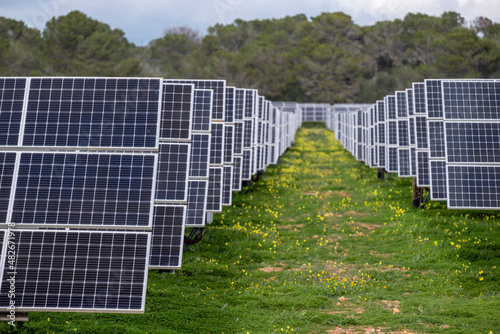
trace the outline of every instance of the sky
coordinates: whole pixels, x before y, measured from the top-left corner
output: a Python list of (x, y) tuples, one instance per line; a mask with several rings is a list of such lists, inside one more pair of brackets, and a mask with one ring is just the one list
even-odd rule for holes
[(420, 0), (416, 1), (400, 0), (203, 0), (6, 0), (0, 0), (0, 16), (25, 22), (28, 26), (43, 30), (47, 20), (53, 17), (63, 16), (74, 10), (79, 10), (94, 19), (107, 24), (113, 29), (118, 28), (124, 31), (127, 39), (139, 46), (144, 46), (154, 39), (162, 37), (166, 29), (182, 26), (186, 26), (197, 30), (202, 35), (206, 35), (208, 27), (218, 23), (229, 24), (236, 19), (248, 20), (280, 18), (302, 14), (310, 18), (318, 16), (324, 12), (343, 12), (351, 16), (354, 22), (359, 25), (372, 25), (378, 21), (400, 19), (404, 18), (407, 13), (423, 13), (439, 17), (445, 11), (454, 11), (459, 13), (469, 22), (480, 16), (487, 17), (495, 22), (500, 22), (500, 0)]

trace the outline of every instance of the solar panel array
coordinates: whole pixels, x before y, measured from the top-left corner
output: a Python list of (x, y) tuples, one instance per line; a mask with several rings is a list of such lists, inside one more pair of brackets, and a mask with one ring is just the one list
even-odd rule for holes
[(207, 212), (220, 212), (223, 205), (231, 205), (233, 191), (242, 190), (242, 183), (276, 162), (292, 143), (302, 120), (302, 110), (297, 103), (272, 103), (259, 95), (257, 90), (227, 87), (224, 80), (165, 80), (157, 78), (79, 78), (26, 77), (22, 78), (0, 78), (0, 211), (2, 244), (1, 257), (3, 281), (0, 287), (0, 305), (9, 306), (5, 291), (9, 287), (5, 278), (11, 271), (7, 260), (8, 226), (15, 226), (15, 244), (18, 251), (16, 274), (16, 290), (22, 298), (16, 299), (16, 309), (23, 311), (37, 310), (144, 313), (148, 268), (177, 269), (181, 267), (185, 227), (205, 227)]
[[(401, 177), (415, 177), (417, 187), (428, 189), (431, 200), (446, 201), (449, 208), (470, 209), (500, 209), (500, 80), (465, 79), (461, 80), (443, 79), (433, 79), (418, 83), (413, 83), (412, 88), (385, 97), (383, 101), (364, 107), (356, 105), (333, 105), (331, 115), (327, 117), (329, 128), (333, 130), (345, 148), (354, 154), (357, 159), (363, 161), (370, 167), (382, 168), (388, 173), (397, 173)], [(384, 108), (384, 118), (379, 112)], [(379, 152), (386, 151), (385, 157)]]

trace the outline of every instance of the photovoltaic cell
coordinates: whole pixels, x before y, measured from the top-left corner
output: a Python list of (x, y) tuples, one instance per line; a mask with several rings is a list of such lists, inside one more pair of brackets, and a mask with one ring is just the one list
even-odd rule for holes
[(409, 142), (410, 146), (416, 146), (416, 128), (415, 119), (414, 117), (410, 117), (408, 122), (409, 128)]
[(408, 121), (406, 120), (399, 120), (398, 123), (398, 145), (401, 147), (408, 147), (410, 143), (409, 142)]
[(481, 166), (461, 165), (447, 165), (448, 185), (448, 208), (455, 208), (488, 209), (496, 209), (500, 207), (500, 166), (489, 166), (485, 165)]
[(414, 114), (417, 115), (427, 115), (426, 106), (425, 84), (423, 83), (413, 83), (413, 88)]
[(232, 202), (232, 192), (233, 170), (233, 166), (224, 166), (223, 169), (223, 188), (222, 205), (227, 206), (231, 206)]
[(107, 147), (154, 148), (158, 147), (158, 138), (157, 131), (158, 127), (160, 103), (159, 95), (162, 89), (160, 79), (118, 78), (31, 78), (30, 83), (23, 142), (23, 146), (34, 147)]
[(172, 83), (190, 83), (195, 85), (195, 89), (209, 89), (213, 90), (213, 105), (212, 120), (224, 121), (225, 113), (225, 96), (226, 80), (183, 80), (174, 80), (168, 79), (163, 82)]
[(224, 147), (223, 146), (224, 142), (225, 124), (222, 122), (212, 122), (211, 127), (211, 141), (210, 164), (213, 165), (223, 165), (223, 151)]
[(416, 140), (417, 148), (420, 149), (427, 149), (428, 147), (427, 126), (427, 121), (426, 117), (422, 116), (417, 116), (415, 117), (416, 129)]
[(12, 221), (17, 224), (86, 226), (99, 227), (125, 227), (130, 228), (151, 226), (151, 217), (156, 165), (156, 156), (152, 154), (56, 153), (26, 153), (21, 154), (12, 215)]
[(443, 98), (441, 88), (441, 80), (425, 80), (426, 98), (427, 118), (443, 118), (442, 99)]
[(0, 78), (0, 146), (18, 146), (21, 119), (27, 79), (25, 78)]
[(245, 102), (244, 119), (250, 119), (254, 117), (255, 107), (256, 90), (248, 90), (248, 88), (245, 92)]
[(474, 120), (500, 120), (500, 82), (496, 81), (443, 81), (444, 118), (451, 120), (463, 119)]
[(396, 121), (389, 121), (387, 122), (388, 128), (388, 138), (387, 136), (388, 142), (386, 142), (390, 145), (398, 145), (398, 122)]
[[(15, 295), (16, 310), (23, 311), (45, 310), (66, 311), (86, 311), (144, 313), (148, 269), (150, 233), (80, 231), (18, 230), (13, 240), (16, 244), (16, 255)], [(4, 277), (2, 277), (0, 307), (6, 308), (10, 303), (7, 294), (11, 283), (7, 280), (10, 270), (7, 260), (4, 266)]]
[(165, 202), (185, 202), (187, 199), (187, 194), (189, 170), (190, 158), (190, 144), (186, 143), (163, 143), (160, 145), (157, 178), (156, 201)]
[(445, 158), (445, 153), (444, 132), (444, 125), (442, 120), (432, 121), (434, 120), (428, 120), (427, 123), (428, 123), (429, 149), (429, 158)]
[(212, 212), (222, 212), (222, 202), (223, 180), (223, 167), (210, 167), (209, 172), (209, 186), (207, 198), (207, 211)]
[(248, 149), (252, 148), (253, 144), (253, 120), (245, 120), (244, 123), (244, 131), (243, 144), (243, 148), (247, 148)]
[(251, 149), (244, 149), (243, 152), (242, 174), (242, 180), (248, 181), (251, 180), (252, 170), (252, 153), (253, 153)]
[(0, 152), (0, 223), (11, 223), (7, 219), (9, 205), (14, 176), (14, 173), (16, 161), (16, 153), (12, 153)]
[(160, 134), (160, 138), (164, 139), (185, 140), (190, 139), (191, 133), (191, 122), (193, 110), (194, 90), (194, 86), (191, 84), (164, 84), (162, 104), (162, 110)]
[(179, 269), (182, 262), (182, 252), (184, 233), (186, 214), (186, 205), (161, 205), (157, 204), (154, 209), (153, 225), (151, 247), (151, 253), (149, 266), (158, 269)]
[(234, 120), (237, 121), (241, 121), (244, 119), (245, 105), (245, 94), (246, 90), (237, 88), (235, 91), (235, 107)]
[(193, 133), (191, 143), (191, 151), (190, 170), (189, 177), (200, 178), (208, 178), (208, 173), (210, 158), (210, 143), (211, 135), (208, 133)]
[(430, 187), (429, 165), (429, 161), (428, 152), (424, 151), (417, 151), (417, 185), (420, 187)]
[(410, 154), (410, 149), (401, 149), (401, 147), (398, 151), (399, 155), (399, 159), (398, 160), (399, 164), (398, 169), (398, 173), (399, 177), (406, 177), (411, 176), (411, 170), (410, 165), (411, 167)]
[(396, 147), (388, 147), (388, 162), (386, 165), (388, 173), (389, 172), (398, 172), (399, 166), (398, 158), (399, 156), (398, 148)]
[(226, 97), (225, 102), (226, 100), (225, 115), (225, 122), (230, 123), (234, 122), (235, 104), (235, 87), (226, 87)]
[(430, 194), (432, 200), (447, 200), (446, 181), (446, 162), (439, 160), (429, 161), (430, 167)]
[(208, 180), (189, 180), (188, 200), (187, 211), (186, 224), (184, 225), (191, 227), (200, 227), (205, 226), (206, 206), (208, 190)]
[(410, 163), (411, 169), (411, 176), (416, 177), (417, 175), (417, 152), (415, 147), (411, 147), (410, 150), (410, 157), (411, 165)]
[(233, 183), (232, 187), (233, 191), (241, 191), (242, 176), (243, 156), (235, 156), (234, 158), (233, 173)]
[(496, 164), (500, 163), (500, 123), (484, 122), (446, 122), (446, 147), (447, 153), (446, 155), (448, 163), (475, 163)]
[(234, 127), (235, 134), (234, 135), (234, 154), (237, 155), (242, 155), (243, 153), (243, 145), (244, 129), (244, 125), (245, 123), (240, 121), (236, 121)]
[(212, 111), (213, 97), (213, 91), (209, 90), (195, 89), (194, 92), (193, 113), (192, 122), (192, 131), (202, 131), (209, 132), (211, 128)]
[(233, 155), (234, 147), (233, 147), (235, 139), (234, 132), (234, 125), (231, 125), (225, 124), (224, 128), (225, 132), (224, 137), (224, 150), (223, 163), (226, 164), (232, 164), (233, 162)]

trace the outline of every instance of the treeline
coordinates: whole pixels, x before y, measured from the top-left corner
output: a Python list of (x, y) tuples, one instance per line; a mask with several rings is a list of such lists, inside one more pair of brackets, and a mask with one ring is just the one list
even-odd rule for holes
[(372, 26), (357, 26), (348, 15), (341, 13), (328, 13), (309, 19), (304, 15), (268, 20), (236, 21), (228, 25), (214, 25), (204, 37), (186, 26), (167, 30), (162, 38), (151, 41), (147, 47), (138, 47), (126, 40), (122, 30), (110, 28), (107, 24), (94, 20), (77, 10), (66, 15), (51, 19), (43, 31), (27, 27), (23, 22), (0, 17), (0, 76), (38, 75), (109, 76), (160, 76), (170, 78), (225, 78), (229, 84), (241, 87), (256, 88), (270, 100), (291, 100), (301, 102), (349, 103), (356, 102), (372, 102), (389, 93), (427, 78), (500, 78), (500, 25), (482, 16), (466, 27), (464, 18), (454, 12), (446, 12), (440, 18), (421, 14), (409, 14), (402, 20), (379, 22)]

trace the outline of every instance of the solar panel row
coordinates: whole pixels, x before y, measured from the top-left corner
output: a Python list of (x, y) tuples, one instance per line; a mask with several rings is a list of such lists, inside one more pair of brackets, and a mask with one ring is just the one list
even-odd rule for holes
[[(20, 253), (17, 264), (16, 288), (23, 298), (15, 303), (18, 310), (92, 311), (142, 313), (144, 309), (148, 268), (176, 269), (181, 267), (185, 227), (204, 227), (208, 211), (216, 212), (232, 202), (232, 192), (242, 188), (242, 183), (275, 162), (291, 145), (302, 118), (302, 110), (297, 103), (270, 103), (255, 90), (226, 87), (225, 80), (165, 80), (156, 78), (0, 78), (0, 214), (2, 250), (3, 276), (7, 275), (10, 269), (6, 260), (8, 239), (7, 224), (16, 225), (16, 248)], [(8, 305), (9, 301), (2, 292), (7, 288), (5, 278), (0, 288), (0, 305)]]
[(413, 83), (412, 88), (397, 92), (372, 105), (365, 106), (353, 105), (333, 105), (331, 115), (327, 116), (328, 126), (347, 149), (359, 160), (363, 161), (370, 167), (382, 168), (386, 171), (397, 173), (401, 177), (416, 177), (416, 186), (429, 189), (430, 200), (446, 200), (449, 208), (486, 209), (500, 209), (500, 189), (496, 172), (500, 167), (500, 80), (465, 79), (461, 80), (441, 79), (433, 79), (418, 83)]

